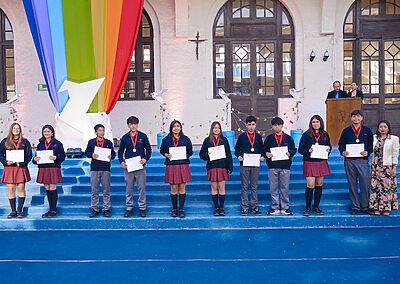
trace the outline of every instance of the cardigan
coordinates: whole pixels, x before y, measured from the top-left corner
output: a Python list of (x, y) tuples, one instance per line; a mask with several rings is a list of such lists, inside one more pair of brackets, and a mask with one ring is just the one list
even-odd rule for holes
[[(352, 158), (345, 158), (346, 160), (363, 159), (368, 160), (368, 156), (372, 154), (373, 150), (373, 135), (371, 129), (367, 127), (362, 125), (358, 139), (361, 140), (357, 143), (363, 143), (364, 145), (364, 151), (368, 151), (368, 155), (366, 157)], [(356, 135), (355, 135), (351, 125), (348, 127), (344, 128), (341, 134), (338, 144), (339, 150), (341, 155), (343, 156), (343, 153), (346, 149), (346, 144), (357, 144), (356, 139), (357, 139)]]
[[(180, 137), (177, 147), (184, 146), (186, 147), (186, 153), (187, 159), (181, 160), (176, 160), (172, 161), (167, 158), (165, 160), (164, 164), (167, 165), (175, 165), (186, 164), (190, 164), (189, 158), (193, 155), (193, 149), (192, 144), (190, 138), (186, 136), (183, 134), (181, 134)], [(171, 133), (167, 135), (167, 136), (163, 138), (162, 143), (160, 147), (160, 154), (164, 156), (166, 155), (164, 154), (169, 154), (169, 148), (171, 147), (175, 147), (174, 144)]]
[(150, 159), (152, 150), (150, 143), (146, 134), (140, 131), (136, 131), (137, 138), (136, 151), (137, 152), (133, 152), (134, 148), (130, 135), (131, 131), (122, 136), (120, 143), (120, 146), (118, 152), (118, 158), (120, 163), (125, 162), (125, 159), (133, 158), (134, 157), (139, 156), (147, 161)]
[(207, 162), (206, 164), (206, 168), (207, 170), (215, 168), (223, 168), (227, 169), (231, 174), (233, 170), (233, 163), (232, 156), (229, 143), (227, 138), (222, 136), (220, 141), (219, 141), (217, 146), (219, 146), (223, 145), (225, 149), (225, 153), (226, 157), (227, 158), (210, 161), (210, 156), (209, 158), (208, 150), (210, 147), (214, 147), (214, 144), (211, 142), (209, 137), (208, 137), (204, 139), (202, 146), (199, 153), (199, 157), (203, 160)]
[[(267, 163), (269, 169), (290, 169), (292, 162), (292, 158), (296, 153), (297, 151), (293, 138), (289, 135), (285, 133), (282, 133), (283, 137), (282, 139), (281, 146), (286, 146), (288, 147), (288, 151), (290, 154), (290, 156), (288, 160), (275, 161), (272, 161), (272, 159), (266, 157), (266, 165)], [(274, 147), (278, 147), (278, 145), (275, 139), (274, 134), (270, 134), (272, 135), (267, 136), (264, 142), (265, 153), (270, 152), (270, 149)]]
[[(383, 165), (386, 166), (391, 166), (396, 165), (398, 164), (399, 146), (399, 137), (394, 135), (388, 135), (387, 139), (385, 139), (383, 150)], [(378, 141), (377, 136), (378, 135), (374, 135), (373, 138), (374, 138), (373, 147), (374, 149)]]
[[(110, 171), (111, 162), (97, 160), (92, 158), (94, 152), (95, 146), (97, 146), (97, 142), (96, 138), (94, 138), (90, 140), (89, 139), (87, 147), (84, 154), (89, 158), (91, 158), (90, 170), (93, 171)], [(113, 144), (110, 140), (103, 138), (104, 143), (103, 148), (106, 148), (111, 149), (111, 160), (113, 160), (114, 159), (116, 155)]]
[[(32, 158), (32, 150), (30, 142), (27, 139), (23, 138), (20, 143), (20, 147), (19, 150), (24, 150), (24, 162), (19, 163), (19, 166), (27, 166), (31, 160)], [(0, 161), (6, 168), (6, 166), (11, 167), (15, 167), (18, 165), (15, 163), (11, 165), (7, 165), (6, 154), (7, 149), (5, 147), (5, 143), (7, 139), (8, 138), (5, 138), (1, 141), (0, 146)]]
[[(316, 162), (324, 161), (323, 159), (319, 159), (311, 158), (311, 154), (308, 150), (317, 142), (314, 135), (310, 135), (307, 130), (302, 136), (299, 143), (299, 147), (298, 151), (302, 156), (303, 154), (303, 161), (307, 161)], [(332, 150), (332, 147), (328, 133), (327, 134), (327, 131), (325, 136), (321, 136), (318, 142), (319, 145), (329, 146)], [(330, 154), (332, 152), (329, 152), (329, 156)]]
[(50, 144), (49, 148), (47, 150), (44, 142), (40, 142), (37, 146), (36, 151), (49, 150), (53, 150), (53, 154), (56, 158), (56, 160), (54, 160), (54, 163), (42, 164), (38, 164), (38, 162), (34, 160), (33, 159), (33, 164), (39, 165), (38, 166), (38, 168), (50, 168), (55, 167), (59, 168), (61, 167), (61, 163), (65, 160), (66, 156), (63, 145), (59, 140), (54, 139)]

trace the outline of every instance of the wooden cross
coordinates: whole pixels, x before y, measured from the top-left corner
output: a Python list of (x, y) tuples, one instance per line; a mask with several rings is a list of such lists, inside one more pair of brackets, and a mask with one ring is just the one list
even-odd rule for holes
[(191, 42), (196, 43), (196, 58), (198, 61), (199, 57), (199, 45), (202, 41), (203, 42), (207, 41), (207, 39), (200, 39), (200, 36), (198, 31), (197, 34), (195, 38), (195, 39), (188, 40)]

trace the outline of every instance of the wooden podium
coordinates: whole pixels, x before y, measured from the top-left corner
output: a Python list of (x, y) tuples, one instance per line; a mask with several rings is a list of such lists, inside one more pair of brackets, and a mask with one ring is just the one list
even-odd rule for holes
[(361, 98), (355, 98), (328, 99), (326, 102), (326, 116), (327, 132), (329, 133), (332, 146), (337, 146), (341, 133), (343, 129), (351, 124), (351, 119), (350, 115), (352, 111), (357, 109), (362, 110), (363, 106)]

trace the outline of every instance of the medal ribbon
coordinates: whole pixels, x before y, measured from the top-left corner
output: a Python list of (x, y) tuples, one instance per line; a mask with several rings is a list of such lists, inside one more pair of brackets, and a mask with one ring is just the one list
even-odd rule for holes
[(283, 135), (279, 135), (279, 136), (274, 133), (274, 137), (276, 142), (278, 146), (278, 147), (282, 147), (281, 146), (283, 139), (284, 133), (281, 134)]
[(256, 135), (255, 133), (251, 134), (247, 132), (246, 133), (246, 134), (250, 143), (252, 148), (254, 148), (255, 141)]
[(354, 129), (356, 128), (352, 125), (352, 129), (357, 139), (359, 140), (360, 133), (362, 128), (362, 125), (360, 125), (358, 129)]
[(180, 139), (180, 134), (177, 139), (176, 137), (175, 139), (175, 136), (172, 136), (172, 139), (174, 147), (177, 147), (179, 143)]
[(132, 131), (130, 134), (130, 138), (133, 146), (135, 150), (136, 148), (136, 146), (138, 137), (138, 133), (137, 132), (133, 138), (132, 133)]

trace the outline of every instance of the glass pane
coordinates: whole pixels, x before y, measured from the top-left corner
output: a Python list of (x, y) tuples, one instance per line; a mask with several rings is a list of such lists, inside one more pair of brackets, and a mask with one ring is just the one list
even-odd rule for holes
[(220, 27), (224, 26), (224, 12), (222, 13), (221, 14), (218, 19), (217, 22), (216, 26)]
[(5, 31), (12, 31), (12, 28), (8, 18), (5, 16), (4, 19), (4, 25), (5, 25), (4, 27)]
[(151, 29), (149, 28), (143, 28), (142, 31), (142, 37), (147, 38), (151, 37)]
[(240, 18), (241, 15), (240, 14), (241, 1), (240, 0), (236, 0), (232, 2), (232, 17), (235, 18)]
[(224, 35), (224, 27), (216, 27), (215, 32), (215, 36), (219, 37), (223, 37)]
[(152, 71), (151, 68), (151, 45), (143, 45), (142, 49), (143, 51), (143, 72), (148, 73)]
[(385, 104), (400, 104), (400, 98), (385, 98)]
[(13, 67), (9, 68), (6, 68), (6, 87), (7, 91), (12, 90), (12, 91), (15, 90), (15, 71)]
[(151, 97), (150, 92), (151, 94), (151, 80), (143, 80), (143, 93), (144, 97), (147, 97), (145, 98)]
[(6, 51), (6, 57), (14, 57), (14, 49), (6, 49), (5, 53)]
[(130, 73), (134, 73), (135, 71), (135, 50), (132, 55), (130, 67), (129, 71)]
[(379, 104), (379, 98), (364, 98), (363, 103), (366, 104)]

